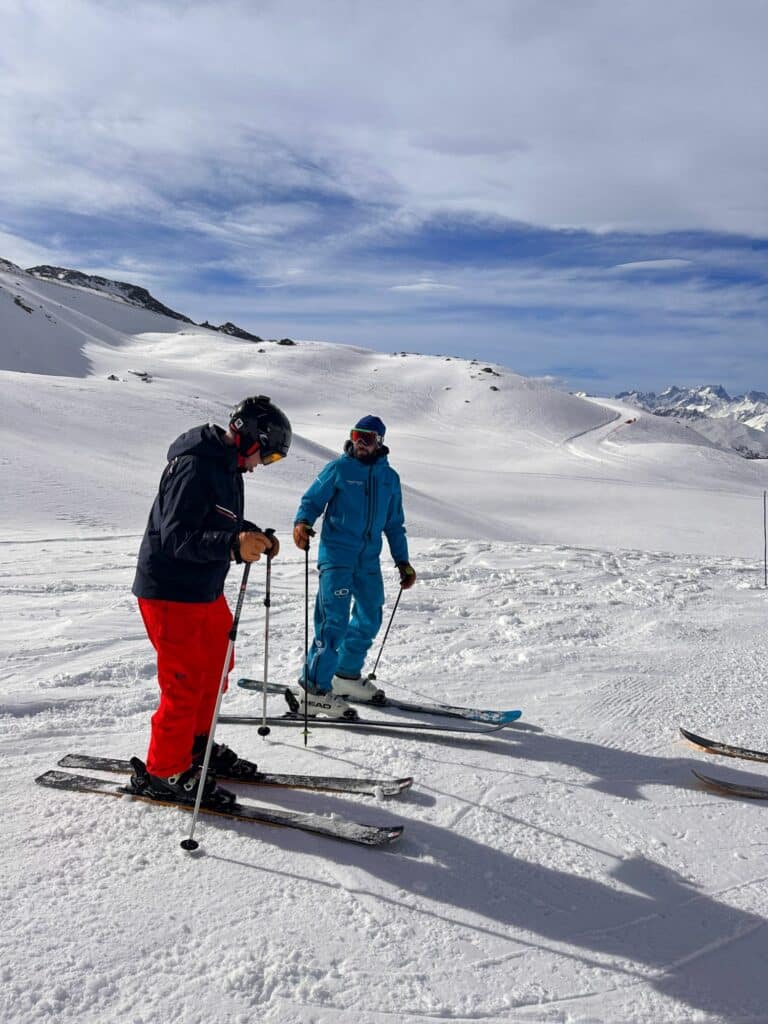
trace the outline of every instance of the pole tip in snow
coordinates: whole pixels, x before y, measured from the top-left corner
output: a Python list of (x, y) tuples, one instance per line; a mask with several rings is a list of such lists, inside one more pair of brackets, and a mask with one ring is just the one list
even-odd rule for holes
[(188, 852), (192, 852), (196, 851), (199, 847), (199, 843), (195, 840), (190, 838), (188, 838), (181, 841), (180, 844), (181, 848)]
[(260, 726), (258, 730), (258, 735), (264, 738), (270, 734), (271, 730), (269, 726)]

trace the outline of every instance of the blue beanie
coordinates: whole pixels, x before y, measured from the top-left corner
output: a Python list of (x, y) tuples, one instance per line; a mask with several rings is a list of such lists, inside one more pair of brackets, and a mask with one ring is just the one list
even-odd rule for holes
[(372, 415), (368, 415), (361, 418), (355, 425), (355, 429), (373, 431), (383, 438), (386, 431), (385, 425), (380, 418)]

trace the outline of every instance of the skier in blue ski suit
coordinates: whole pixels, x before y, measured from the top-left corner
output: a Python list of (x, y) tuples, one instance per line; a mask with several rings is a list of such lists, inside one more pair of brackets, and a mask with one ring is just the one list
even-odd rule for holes
[(387, 461), (389, 449), (382, 444), (386, 427), (378, 417), (367, 415), (357, 422), (344, 446), (344, 454), (327, 464), (303, 496), (295, 517), (294, 540), (298, 548), (307, 550), (315, 519), (324, 514), (318, 557), (319, 583), (314, 615), (315, 634), (300, 681), (305, 690), (308, 714), (326, 714), (332, 717), (355, 717), (344, 696), (371, 700), (380, 692), (369, 680), (360, 678), (365, 658), (381, 625), (384, 592), (380, 562), (382, 535), (386, 536), (391, 555), (400, 572), (401, 586), (407, 590), (416, 580), (416, 573), (410, 565), (399, 476)]

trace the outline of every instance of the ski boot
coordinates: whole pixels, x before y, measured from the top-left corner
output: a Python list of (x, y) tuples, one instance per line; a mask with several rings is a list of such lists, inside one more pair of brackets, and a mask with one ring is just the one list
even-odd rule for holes
[(336, 673), (332, 680), (332, 693), (357, 701), (382, 705), (386, 703), (386, 697), (384, 691), (380, 689), (367, 677), (363, 678), (359, 675), (355, 677), (350, 677)]
[[(261, 774), (258, 770), (256, 763), (241, 758), (226, 745), (214, 742), (212, 748), (209, 764), (209, 772), (223, 776), (232, 781), (243, 780), (254, 780)], [(196, 767), (202, 767), (208, 740), (208, 736), (203, 734), (195, 737), (192, 752), (192, 764)]]
[[(193, 765), (185, 771), (168, 777), (161, 777), (150, 774), (141, 760), (135, 757), (130, 760), (133, 771), (130, 780), (131, 790), (138, 795), (159, 801), (195, 805), (197, 798), (198, 788), (201, 784), (201, 772), (199, 767)], [(215, 810), (225, 811), (236, 803), (236, 794), (217, 786), (214, 774), (208, 773), (202, 783), (203, 787), (201, 806)]]
[(303, 716), (306, 708), (307, 717), (314, 717), (321, 715), (333, 719), (343, 719), (352, 721), (358, 719), (358, 713), (340, 696), (331, 691), (319, 691), (310, 687), (305, 690), (300, 681), (298, 695), (287, 689), (285, 694), (291, 713)]

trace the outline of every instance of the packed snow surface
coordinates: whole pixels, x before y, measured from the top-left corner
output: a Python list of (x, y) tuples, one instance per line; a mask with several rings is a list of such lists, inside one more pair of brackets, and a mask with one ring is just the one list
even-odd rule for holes
[[(394, 1021), (649, 1022), (765, 1022), (768, 883), (763, 805), (721, 798), (702, 789), (689, 769), (700, 766), (726, 778), (768, 783), (760, 764), (709, 759), (678, 740), (677, 725), (764, 750), (766, 636), (762, 520), (766, 466), (723, 451), (689, 429), (614, 401), (601, 402), (558, 393), (499, 366), (309, 342), (287, 347), (238, 341), (128, 306), (114, 298), (9, 270), (0, 273), (0, 581), (0, 761), (4, 783), (0, 1016), (4, 1022), (382, 1024)], [(272, 576), (269, 678), (292, 682), (304, 651), (304, 558), (289, 541), (297, 499), (361, 415), (374, 412), (385, 420), (392, 463), (402, 476), (417, 585), (403, 596), (377, 671), (379, 683), (398, 696), (525, 711), (519, 724), (491, 737), (376, 735), (315, 729), (305, 747), (299, 729), (277, 728), (263, 741), (252, 726), (221, 726), (217, 737), (270, 771), (416, 777), (412, 792), (392, 800), (234, 787), (242, 799), (372, 822), (405, 824), (404, 838), (386, 850), (369, 850), (295, 832), (200, 818), (198, 857), (179, 849), (191, 819), (177, 809), (38, 788), (33, 779), (68, 752), (143, 757), (156, 696), (153, 655), (130, 593), (137, 548), (169, 444), (184, 428), (211, 419), (222, 423), (232, 403), (250, 393), (268, 393), (291, 416), (296, 438), (288, 460), (246, 478), (247, 515), (284, 539)], [(261, 562), (252, 570), (225, 713), (260, 715), (263, 699), (234, 685), (237, 675), (264, 675), (264, 571)], [(397, 592), (396, 574), (384, 557), (388, 615)], [(232, 600), (241, 575), (235, 567), (227, 585)]]

